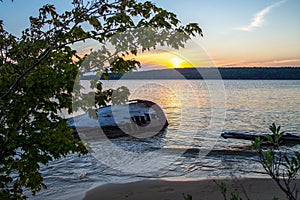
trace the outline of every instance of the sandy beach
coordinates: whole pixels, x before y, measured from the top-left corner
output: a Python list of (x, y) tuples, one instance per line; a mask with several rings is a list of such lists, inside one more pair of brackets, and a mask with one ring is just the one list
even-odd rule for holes
[[(286, 199), (285, 195), (271, 179), (257, 178), (251, 178), (233, 179), (228, 178), (224, 179), (210, 179), (191, 181), (150, 180), (142, 181), (124, 184), (109, 184), (97, 187), (87, 192), (84, 200), (104, 200), (108, 199), (113, 200), (150, 200), (154, 199), (167, 200), (184, 200), (183, 194), (191, 194), (195, 200), (222, 200), (224, 199), (218, 184), (225, 182), (227, 189), (227, 196), (228, 200), (231, 192), (238, 192), (243, 199), (260, 200), (271, 200), (275, 197), (282, 199)], [(300, 182), (299, 178), (296, 182), (298, 186), (300, 190)]]

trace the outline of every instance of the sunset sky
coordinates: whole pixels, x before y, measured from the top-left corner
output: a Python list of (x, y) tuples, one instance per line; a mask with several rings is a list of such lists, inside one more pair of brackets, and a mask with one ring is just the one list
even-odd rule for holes
[(209, 55), (217, 66), (300, 66), (300, 0), (200, 0), (190, 0), (185, 3), (182, 1), (173, 1), (170, 3), (156, 0), (161, 6), (176, 13), (184, 24), (190, 21), (199, 23), (203, 29), (204, 37), (194, 40), (203, 46)]
[[(162, 0), (153, 0), (157, 5), (175, 13), (183, 24), (194, 22), (198, 23), (203, 30), (204, 36), (195, 38), (187, 44), (186, 48), (176, 51), (165, 49), (155, 52), (147, 53), (139, 57), (145, 69), (172, 67), (197, 67), (217, 65), (218, 66), (300, 66), (300, 0), (187, 0), (189, 1), (175, 0), (170, 1)], [(38, 9), (42, 4), (49, 3), (55, 4), (60, 11), (67, 7), (64, 1), (15, 0), (13, 3), (9, 0), (5, 0), (0, 5), (0, 17), (4, 22), (6, 28), (16, 34), (19, 34), (21, 30), (28, 26), (28, 17), (31, 15), (36, 15)]]

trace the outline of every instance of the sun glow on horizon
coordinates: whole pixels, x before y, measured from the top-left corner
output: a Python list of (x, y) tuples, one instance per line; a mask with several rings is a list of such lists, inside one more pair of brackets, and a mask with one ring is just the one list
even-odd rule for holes
[(183, 66), (181, 66), (184, 61), (185, 60), (183, 60), (180, 58), (176, 57), (172, 59), (172, 64), (174, 68), (180, 68)]
[(140, 54), (136, 56), (130, 55), (131, 56), (126, 56), (127, 59), (135, 59), (141, 62), (142, 66), (148, 68), (153, 69), (160, 68), (189, 68), (194, 66), (190, 61), (190, 59), (185, 57), (184, 54), (180, 55), (178, 53), (171, 51), (166, 51), (164, 52), (148, 52)]

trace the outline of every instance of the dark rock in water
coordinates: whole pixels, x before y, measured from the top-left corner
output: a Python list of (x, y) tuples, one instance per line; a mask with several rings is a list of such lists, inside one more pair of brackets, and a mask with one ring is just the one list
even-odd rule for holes
[(224, 149), (226, 150), (213, 150), (208, 153), (207, 156), (213, 156), (218, 157), (229, 156), (233, 156), (237, 157), (235, 156), (251, 157), (258, 156), (258, 154), (254, 151), (249, 151), (248, 149), (248, 151), (236, 149), (237, 150), (232, 150), (228, 149), (230, 150)]
[(200, 149), (196, 148), (189, 148), (191, 149), (187, 149), (182, 155), (184, 157), (198, 157), (200, 152)]

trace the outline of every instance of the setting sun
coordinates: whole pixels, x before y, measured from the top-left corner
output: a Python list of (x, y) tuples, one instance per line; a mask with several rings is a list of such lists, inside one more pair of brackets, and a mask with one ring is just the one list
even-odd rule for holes
[(176, 57), (172, 59), (172, 63), (174, 68), (180, 68), (182, 63), (185, 62), (183, 60), (177, 57)]

